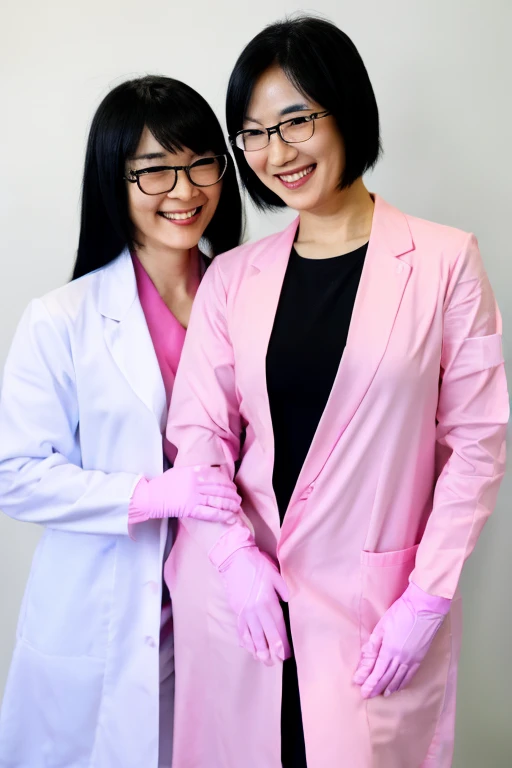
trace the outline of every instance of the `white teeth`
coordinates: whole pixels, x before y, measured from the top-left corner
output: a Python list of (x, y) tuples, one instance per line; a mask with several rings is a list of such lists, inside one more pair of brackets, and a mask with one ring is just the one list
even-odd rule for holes
[(297, 181), (312, 172), (314, 166), (313, 165), (299, 172), (289, 175), (280, 175), (279, 178), (288, 183), (291, 183)]
[(184, 220), (192, 218), (197, 212), (199, 208), (193, 210), (185, 213), (172, 213), (162, 212), (162, 216), (168, 219), (173, 220)]

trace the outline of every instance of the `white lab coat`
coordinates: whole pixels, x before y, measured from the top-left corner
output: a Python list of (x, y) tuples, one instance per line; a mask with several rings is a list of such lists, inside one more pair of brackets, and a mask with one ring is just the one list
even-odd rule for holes
[(21, 320), (6, 363), (0, 407), (0, 509), (15, 519), (44, 525), (44, 533), (35, 554), (19, 620), (16, 645), (4, 697), (0, 723), (0, 768), (157, 768), (159, 737), (159, 636), (161, 609), (162, 564), (167, 536), (167, 521), (153, 521), (136, 526), (136, 542), (128, 536), (127, 509), (132, 492), (141, 475), (152, 477), (163, 471), (162, 431), (166, 420), (166, 399), (163, 381), (138, 295), (132, 261), (126, 251), (111, 264), (32, 302)]

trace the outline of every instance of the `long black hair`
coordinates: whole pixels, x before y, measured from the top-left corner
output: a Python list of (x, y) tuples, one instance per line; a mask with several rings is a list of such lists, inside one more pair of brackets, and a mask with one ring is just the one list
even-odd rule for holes
[[(146, 76), (119, 84), (103, 99), (94, 116), (88, 138), (82, 189), (81, 220), (78, 250), (73, 275), (74, 279), (104, 266), (117, 257), (126, 246), (133, 247), (132, 226), (129, 216), (126, 183), (123, 179), (126, 159), (134, 154), (145, 126), (166, 150), (176, 152), (186, 147), (199, 154), (209, 151), (219, 154), (227, 153), (225, 138), (217, 118), (205, 99), (189, 86), (177, 80), (160, 76)], [(221, 196), (215, 213), (203, 235), (215, 255), (238, 245), (243, 234), (243, 209), (233, 160), (228, 152), (228, 167), (223, 179)]]
[[(381, 151), (378, 109), (373, 89), (363, 61), (354, 44), (348, 36), (332, 23), (323, 19), (301, 14), (296, 17), (273, 23), (266, 27), (249, 42), (238, 58), (229, 81), (226, 105), (227, 127), (232, 141), (237, 131), (241, 130), (254, 87), (260, 76), (275, 63), (279, 66), (298, 90), (330, 112), (335, 119), (344, 142), (346, 162), (340, 181), (340, 189), (346, 188), (377, 162)], [(262, 210), (284, 207), (285, 203), (262, 183), (246, 162), (243, 151), (235, 147), (235, 156), (241, 179), (256, 206)]]

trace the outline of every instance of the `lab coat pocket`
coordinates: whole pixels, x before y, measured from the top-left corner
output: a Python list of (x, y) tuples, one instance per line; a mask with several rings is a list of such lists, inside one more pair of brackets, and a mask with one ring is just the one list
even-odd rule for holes
[(108, 536), (72, 533), (47, 529), (42, 546), (33, 564), (24, 602), (24, 616), (19, 633), (23, 641), (44, 654), (54, 656), (86, 656), (104, 659), (107, 651), (110, 620), (112, 615), (117, 542), (117, 536)]
[(371, 633), (386, 610), (398, 599), (408, 586), (409, 576), (414, 567), (418, 545), (406, 549), (388, 552), (377, 552), (361, 551), (361, 592), (360, 615), (361, 640), (362, 644), (367, 641)]
[[(372, 767), (377, 768), (419, 768), (427, 754), (442, 710), (451, 656), (451, 619), (450, 614), (444, 622), (418, 672), (406, 689), (387, 698), (378, 696), (367, 701), (366, 710), (372, 750)], [(369, 638), (371, 633), (384, 613), (407, 588), (410, 573), (414, 569), (417, 545), (404, 550), (380, 553), (361, 552), (361, 565), (360, 640), (362, 646)]]

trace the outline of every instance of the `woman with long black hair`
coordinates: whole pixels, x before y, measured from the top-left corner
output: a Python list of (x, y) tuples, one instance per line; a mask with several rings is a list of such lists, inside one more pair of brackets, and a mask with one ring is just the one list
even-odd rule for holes
[(5, 693), (0, 722), (0, 764), (5, 768), (33, 768), (42, 764), (60, 768), (171, 768), (174, 674), (171, 606), (162, 584), (162, 563), (173, 541), (169, 519), (188, 516), (205, 521), (232, 521), (240, 505), (236, 490), (219, 468), (199, 466), (171, 469), (176, 450), (161, 437), (194, 296), (209, 261), (198, 248), (199, 240), (211, 256), (238, 244), (242, 233), (242, 207), (234, 168), (218, 121), (206, 101), (186, 84), (164, 77), (148, 76), (120, 84), (106, 96), (95, 114), (89, 136), (84, 174), (80, 240), (72, 282), (31, 303), (21, 321), (5, 366), (0, 409), (0, 508), (15, 519), (40, 524), (45, 530), (35, 555), (19, 621), (17, 643)]

